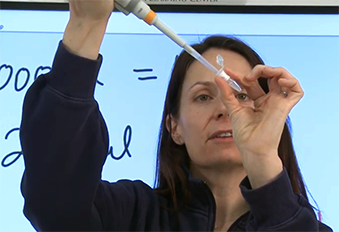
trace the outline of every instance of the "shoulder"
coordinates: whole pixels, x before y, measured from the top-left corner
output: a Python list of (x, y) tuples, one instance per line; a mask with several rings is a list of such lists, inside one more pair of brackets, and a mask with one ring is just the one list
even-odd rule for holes
[(333, 232), (332, 228), (331, 228), (327, 225), (319, 221), (318, 224), (319, 222), (319, 231), (328, 232)]
[(160, 196), (156, 193), (155, 193), (154, 189), (144, 182), (140, 180), (120, 180), (116, 182), (101, 181), (100, 186), (98, 191), (107, 196), (121, 200), (126, 199), (126, 200), (137, 201), (147, 202), (148, 201), (153, 201), (159, 197)]
[(120, 180), (116, 182), (100, 181), (97, 186), (94, 201), (94, 205), (93, 209), (96, 213), (104, 226), (104, 231), (122, 231), (131, 230), (132, 227), (139, 223), (144, 224), (143, 218), (147, 215), (151, 218), (155, 215), (158, 215), (161, 209), (161, 206), (164, 202), (166, 205), (166, 200), (161, 197), (157, 194), (154, 191), (151, 187), (142, 181), (138, 180), (134, 181), (130, 180)]

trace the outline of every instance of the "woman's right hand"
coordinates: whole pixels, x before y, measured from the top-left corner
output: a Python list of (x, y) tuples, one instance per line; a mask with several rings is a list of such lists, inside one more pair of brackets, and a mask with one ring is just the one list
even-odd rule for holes
[(105, 34), (108, 21), (114, 8), (114, 0), (69, 0), (70, 14), (70, 19), (67, 25), (64, 35), (63, 39), (63, 43), (68, 50), (76, 55), (93, 60), (97, 59), (103, 38)]
[(71, 19), (74, 18), (78, 20), (84, 20), (90, 23), (104, 22), (108, 20), (114, 8), (114, 0), (69, 0), (70, 11), (71, 15)]

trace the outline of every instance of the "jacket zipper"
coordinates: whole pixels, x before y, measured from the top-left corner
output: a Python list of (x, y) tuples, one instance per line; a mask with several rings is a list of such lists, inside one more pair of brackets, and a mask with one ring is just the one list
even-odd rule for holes
[[(212, 203), (212, 210), (213, 214), (212, 219), (212, 225), (210, 225), (210, 231), (214, 231), (215, 227), (216, 213), (216, 204), (214, 196), (210, 189), (205, 181), (202, 181), (204, 185), (208, 195), (209, 199)], [(227, 231), (228, 232), (229, 232), (235, 229), (234, 227), (242, 220), (245, 215), (249, 213), (250, 212), (247, 212), (241, 216), (231, 224), (231, 225)]]
[(215, 228), (216, 212), (216, 204), (214, 196), (210, 189), (205, 181), (202, 181), (205, 187), (208, 197), (209, 201), (210, 200), (212, 207), (212, 219), (210, 223), (211, 224), (210, 227), (210, 231), (212, 231), (213, 232)]

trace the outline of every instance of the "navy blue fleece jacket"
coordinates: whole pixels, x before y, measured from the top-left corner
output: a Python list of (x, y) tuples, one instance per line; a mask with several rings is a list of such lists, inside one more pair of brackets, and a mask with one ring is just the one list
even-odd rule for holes
[[(25, 164), (25, 170), (22, 181), (22, 193), (25, 200), (24, 213), (36, 230), (43, 231), (169, 231), (177, 230), (184, 231), (213, 231), (214, 227), (216, 210), (214, 198), (207, 185), (197, 179), (189, 178), (189, 187), (192, 194), (191, 202), (185, 205), (177, 216), (161, 206), (173, 206), (172, 200), (155, 193), (151, 188), (141, 181), (131, 181), (125, 180), (112, 183), (101, 180), (102, 168), (107, 157), (109, 140), (107, 128), (93, 95), (97, 77), (102, 61), (101, 54), (95, 62), (72, 54), (60, 43), (53, 64), (51, 72), (40, 76), (29, 89), (24, 100), (22, 121), (20, 135)], [(250, 211), (240, 217), (228, 231), (331, 231), (331, 229), (318, 221), (310, 204), (300, 195), (293, 193), (286, 170), (284, 170), (274, 181), (258, 189), (252, 190), (246, 177), (240, 185), (243, 196), (250, 206)]]

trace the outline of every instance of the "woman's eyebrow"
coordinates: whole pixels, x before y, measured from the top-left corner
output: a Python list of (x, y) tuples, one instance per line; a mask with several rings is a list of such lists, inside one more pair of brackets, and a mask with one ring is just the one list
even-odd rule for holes
[(202, 85), (210, 88), (216, 88), (215, 84), (213, 82), (207, 81), (198, 81), (192, 85), (189, 90), (190, 90), (194, 87), (198, 85)]
[[(216, 90), (217, 89), (216, 84), (210, 81), (198, 81), (192, 85), (189, 90), (190, 90), (194, 87), (198, 85), (202, 85), (206, 87), (208, 87), (214, 90)], [(247, 91), (244, 89), (242, 89), (242, 91), (240, 93), (245, 94), (247, 94)], [(239, 92), (236, 91), (232, 89), (234, 94), (239, 94)]]

